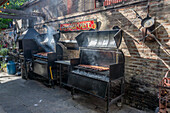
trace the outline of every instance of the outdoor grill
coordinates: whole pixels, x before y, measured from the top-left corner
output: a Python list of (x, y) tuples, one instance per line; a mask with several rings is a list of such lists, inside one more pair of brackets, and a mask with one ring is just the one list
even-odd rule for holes
[[(53, 35), (50, 35), (53, 37), (50, 37), (46, 34), (39, 34), (33, 27), (29, 27), (27, 31), (25, 31), (21, 37), (19, 39), (19, 46), (23, 51), (24, 60), (22, 63), (22, 74), (23, 78), (34, 77), (34, 78), (37, 77), (43, 80), (48, 80), (50, 81), (55, 79), (55, 75), (53, 78), (53, 71), (55, 71), (55, 68), (54, 61), (58, 60), (62, 60), (63, 56), (63, 49), (58, 42), (60, 38), (60, 34), (59, 32)], [(53, 43), (49, 45), (48, 41), (46, 41), (47, 39), (50, 40), (49, 38), (53, 39)], [(51, 73), (50, 71), (51, 69)]]
[[(32, 65), (33, 69), (33, 73), (39, 76), (42, 76), (38, 78), (41, 78), (43, 80), (48, 80), (49, 85), (51, 85), (52, 81), (57, 79), (57, 78), (54, 73), (56, 70), (56, 68), (54, 64), (55, 64), (54, 61), (61, 60), (62, 60), (63, 56), (63, 48), (58, 44), (57, 43), (60, 37), (59, 36), (61, 35), (57, 34), (54, 36), (55, 40), (55, 51), (51, 50), (49, 51), (39, 52), (35, 52), (32, 57), (33, 63)], [(46, 46), (48, 45), (44, 45), (42, 46)]]
[[(80, 48), (80, 58), (76, 59), (71, 59), (71, 64), (73, 68), (71, 72), (68, 77), (68, 85), (72, 87), (73, 88), (72, 93), (73, 96), (74, 94), (74, 89), (78, 89), (79, 90), (87, 93), (104, 99), (107, 100), (107, 113), (109, 110), (109, 105), (118, 100), (121, 99), (124, 93), (123, 89), (124, 79), (124, 61), (125, 63), (124, 55), (122, 51), (118, 49), (120, 45), (122, 38), (121, 28), (115, 27), (115, 29), (107, 31), (86, 31), (79, 34), (76, 38), (78, 44)], [(120, 88), (120, 94), (117, 96), (113, 98), (112, 93), (112, 82), (116, 81), (118, 80), (122, 81), (121, 82)]]

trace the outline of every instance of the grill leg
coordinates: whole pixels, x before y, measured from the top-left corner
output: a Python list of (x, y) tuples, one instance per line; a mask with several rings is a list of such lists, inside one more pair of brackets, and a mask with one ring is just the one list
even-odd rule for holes
[(108, 84), (107, 93), (107, 107), (106, 105), (107, 109), (106, 107), (106, 113), (109, 113), (109, 109), (110, 97), (110, 83)]
[(25, 75), (26, 71), (25, 73), (25, 68), (24, 63), (21, 68), (21, 73), (22, 79), (26, 79)]
[(54, 81), (51, 79), (49, 79), (49, 83), (50, 87), (53, 87), (51, 88), (55, 89), (54, 85)]
[(118, 103), (117, 102), (117, 106), (121, 108), (123, 106), (124, 96), (123, 98), (124, 94), (124, 76), (121, 80), (120, 89), (121, 87), (121, 92), (120, 92), (122, 96), (121, 97)]
[[(124, 76), (121, 81), (121, 94), (124, 94), (124, 84), (125, 80), (124, 82)], [(122, 95), (121, 100), (121, 105), (123, 105), (123, 99), (124, 99)]]
[(60, 89), (62, 86), (62, 77), (61, 79), (62, 75), (61, 76), (62, 72), (61, 74), (62, 67), (61, 66), (63, 65), (59, 64), (59, 69), (60, 67), (59, 71), (60, 69), (59, 77), (60, 75)]
[(25, 67), (24, 72), (23, 78), (27, 80), (28, 79), (27, 66), (25, 58), (24, 61), (24, 69)]
[(74, 101), (74, 96), (75, 90), (73, 87), (71, 91), (72, 98)]

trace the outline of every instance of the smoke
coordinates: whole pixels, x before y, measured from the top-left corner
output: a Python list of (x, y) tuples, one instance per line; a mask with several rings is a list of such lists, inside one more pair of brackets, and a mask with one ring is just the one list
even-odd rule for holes
[(55, 51), (55, 41), (53, 36), (55, 33), (55, 31), (52, 27), (48, 26), (47, 27), (47, 32), (45, 41), (47, 41), (47, 45), (50, 47), (51, 47), (52, 50)]
[[(54, 36), (55, 32), (56, 31), (52, 28), (54, 27), (49, 26), (45, 26), (45, 27), (47, 30), (47, 34), (46, 34), (43, 36), (37, 39), (38, 43), (39, 41), (40, 43), (45, 50), (46, 52), (55, 51), (55, 42), (53, 34)], [(43, 41), (42, 38), (43, 37), (44, 37)]]
[(116, 50), (110, 50), (112, 51), (107, 50), (101, 51), (103, 50), (94, 50), (82, 49), (81, 52), (80, 60), (81, 64), (84, 64), (98, 66), (107, 66), (111, 64), (116, 63), (116, 59), (115, 61), (116, 55)]
[(96, 53), (98, 52), (94, 51), (83, 50), (82, 53), (81, 59), (82, 58), (81, 60), (83, 64), (92, 65), (98, 66), (99, 65), (97, 61), (97, 60), (99, 56), (100, 55)]

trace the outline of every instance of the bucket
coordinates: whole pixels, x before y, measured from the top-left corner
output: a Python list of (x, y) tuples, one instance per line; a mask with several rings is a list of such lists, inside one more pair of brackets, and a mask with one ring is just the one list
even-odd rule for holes
[(16, 74), (16, 67), (15, 62), (11, 61), (10, 60), (7, 64), (7, 73), (12, 75)]

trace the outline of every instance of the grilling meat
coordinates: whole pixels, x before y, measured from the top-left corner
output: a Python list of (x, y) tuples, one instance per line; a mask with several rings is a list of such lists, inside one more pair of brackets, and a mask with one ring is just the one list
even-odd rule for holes
[(88, 65), (84, 65), (80, 64), (79, 66), (92, 69), (100, 71), (106, 71), (110, 69), (107, 67), (98, 66)]
[(41, 53), (37, 53), (37, 55), (46, 56), (48, 55), (46, 54), (52, 53), (54, 52), (42, 52)]

